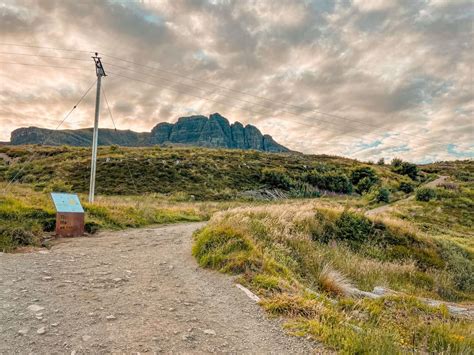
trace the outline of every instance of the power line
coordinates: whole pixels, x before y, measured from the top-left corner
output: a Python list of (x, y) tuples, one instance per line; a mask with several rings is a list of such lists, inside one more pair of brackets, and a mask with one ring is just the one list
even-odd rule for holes
[(83, 70), (88, 68), (82, 67), (74, 67), (62, 66), (48, 65), (36, 64), (28, 63), (10, 62), (0, 61), (0, 63), (5, 64), (18, 65), (29, 66), (44, 67), (55, 68), (68, 69)]
[[(221, 101), (218, 101), (205, 97), (187, 92), (182, 91), (171, 87), (174, 85), (166, 85), (147, 82), (139, 79), (133, 78), (116, 73), (110, 72), (111, 74), (126, 78), (132, 80), (141, 82), (160, 87), (168, 88), (172, 91), (190, 96), (204, 100), (215, 102), (221, 104), (228, 104)], [(308, 118), (315, 119), (324, 123), (332, 124), (338, 127), (336, 123), (324, 120), (317, 118), (299, 115), (292, 112), (287, 111), (283, 111), (298, 117), (303, 117)], [(232, 97), (224, 94), (219, 94), (225, 96), (231, 99), (243, 102), (249, 104), (253, 106), (262, 106), (260, 104)], [(240, 106), (233, 105), (228, 105), (242, 109), (248, 111), (255, 114), (262, 114), (265, 112), (259, 112), (250, 110)], [(183, 84), (185, 86), (195, 89), (200, 89), (193, 86)], [(175, 84), (182, 84), (170, 80), (164, 80), (169, 81)], [(305, 123), (308, 126), (314, 127), (314, 124)], [(271, 107), (263, 106), (265, 110), (266, 109), (272, 109)], [(304, 124), (303, 122), (299, 122), (300, 124)], [(109, 62), (107, 65), (111, 65)]]
[(117, 129), (112, 113), (109, 105), (108, 100), (106, 95), (104, 86), (102, 86), (102, 90), (106, 104), (108, 109), (109, 115), (112, 121), (115, 131), (117, 131)]
[[(77, 102), (65, 116), (59, 123), (54, 130), (51, 130), (47, 136), (45, 138), (40, 145), (44, 145), (49, 139), (52, 136), (53, 132), (57, 131), (59, 128), (67, 119), (77, 107), (83, 100), (95, 84), (96, 81), (94, 81), (91, 86), (87, 89)], [(6, 193), (9, 187), (16, 179), (19, 175), (24, 169), (28, 163), (30, 163), (37, 154), (37, 151), (30, 156), (30, 157), (16, 173), (8, 183), (5, 188), (3, 192)]]
[[(115, 56), (108, 54), (103, 54), (103, 56), (135, 65), (173, 75), (197, 82), (203, 83), (225, 90), (256, 98), (280, 105), (294, 108), (300, 110), (314, 112), (318, 114), (350, 122), (354, 122), (379, 129), (384, 129), (384, 127), (367, 122), (321, 111), (313, 108), (309, 109), (296, 105), (274, 100), (258, 95), (248, 93), (205, 81), (200, 79), (197, 79), (174, 72), (142, 64)], [(51, 50), (56, 50), (74, 52), (79, 52), (94, 53), (91, 51), (70, 49), (50, 47), (46, 47), (34, 45), (25, 45), (6, 43), (0, 43), (0, 45), (35, 48)], [(421, 139), (430, 140), (427, 138), (406, 132), (400, 132), (400, 133), (411, 136)], [(321, 121), (330, 124), (336, 124), (335, 122), (327, 121)], [(133, 69), (120, 67), (123, 69), (133, 71)], [(272, 107), (263, 106), (269, 109), (273, 109)], [(312, 117), (299, 115), (303, 117), (314, 118)], [(294, 114), (294, 113), (287, 111), (283, 112)], [(252, 103), (250, 104), (258, 105), (258, 103)], [(109, 65), (116, 66), (110, 63), (108, 63)], [(245, 102), (245, 100), (240, 100)]]
[[(114, 56), (107, 54), (103, 54), (103, 56), (142, 67), (177, 76), (192, 81), (206, 84), (225, 90), (252, 97), (283, 106), (292, 107), (299, 110), (314, 112), (318, 114), (338, 119), (361, 124), (379, 129), (384, 129), (384, 127), (364, 121), (346, 117), (339, 115), (322, 111), (312, 108), (307, 108), (296, 105), (275, 100), (265, 97), (230, 88), (199, 79), (194, 78), (177, 73), (171, 71), (149, 66)], [(406, 132), (400, 132), (400, 133), (422, 139), (428, 140), (430, 139)], [(122, 69), (134, 71), (131, 69), (127, 69), (122, 67)], [(107, 64), (110, 65), (117, 66), (110, 63)]]
[[(200, 96), (177, 90), (178, 89), (171, 88), (174, 84), (178, 84), (193, 89), (201, 90), (205, 90), (205, 89), (190, 85), (174, 81), (168, 78), (152, 74), (144, 73), (133, 69), (127, 68), (110, 63), (106, 63), (108, 65), (140, 74), (147, 76), (151, 76), (169, 82), (173, 83), (173, 85), (162, 85), (160, 86), (168, 88), (173, 91), (174, 91), (202, 99), (209, 100), (209, 99)], [(326, 120), (312, 116), (308, 116), (300, 114), (283, 109), (279, 108), (281, 112), (289, 114), (298, 117), (312, 119), (328, 124), (335, 126), (339, 129), (340, 124), (336, 122)], [(257, 102), (254, 102), (237, 98), (227, 94), (218, 92), (215, 94), (227, 97), (231, 99), (249, 104), (253, 106), (259, 106), (265, 109), (273, 110), (274, 108), (262, 104)], [(405, 135), (410, 135), (428, 142), (433, 143), (431, 139), (419, 136), (412, 134), (405, 133)], [(364, 129), (361, 127), (349, 127), (354, 130), (362, 132)], [(406, 143), (407, 139), (403, 139), (392, 136), (393, 139)], [(435, 142), (435, 145), (445, 146), (447, 143)], [(351, 136), (355, 138), (360, 139), (360, 137)], [(264, 112), (257, 112), (258, 114), (262, 114)], [(346, 126), (341, 128), (345, 130)], [(378, 127), (378, 129), (382, 129), (382, 127)], [(218, 101), (210, 100), (212, 101), (216, 102)], [(358, 121), (354, 121), (355, 124)], [(350, 119), (346, 119), (350, 121)]]
[[(177, 90), (173, 90), (180, 93), (181, 93), (198, 98), (209, 101), (228, 106), (234, 107), (241, 110), (247, 111), (254, 114), (261, 114), (261, 112), (254, 111), (250, 109), (243, 107), (234, 105), (230, 105), (227, 103), (221, 101), (217, 101), (212, 99), (182, 92)], [(126, 76), (108, 71), (109, 74), (116, 75), (120, 77), (154, 86), (158, 87), (162, 87), (163, 85), (158, 84)], [(306, 127), (314, 128), (314, 124), (311, 124), (299, 121), (293, 120), (295, 122), (301, 125), (308, 126)], [(360, 139), (360, 137), (348, 134), (347, 132), (344, 132), (345, 135), (356, 139)], [(417, 150), (423, 148), (423, 147), (413, 148), (410, 150)], [(398, 139), (394, 137), (390, 137), (401, 141), (405, 143), (405, 141)]]
[(76, 49), (67, 49), (63, 48), (47, 47), (35, 45), (19, 44), (8, 43), (0, 42), (0, 45), (9, 46), (19, 47), (32, 48), (61, 51), (73, 52), (94, 53), (93, 51), (82, 50)]
[[(102, 85), (102, 89), (109, 114), (116, 132), (117, 132), (117, 127), (116, 129), (115, 121), (106, 96), (104, 87)], [(133, 176), (127, 160), (128, 159), (124, 159), (130, 177), (136, 193), (138, 196), (139, 192), (137, 186), (137, 185)]]
[[(168, 85), (163, 85), (146, 81), (116, 73), (108, 71), (110, 74), (125, 78), (131, 80), (144, 83), (150, 85), (158, 87), (165, 87), (173, 91), (190, 96), (204, 100), (213, 102), (224, 105), (233, 107), (250, 112), (254, 114), (262, 114), (262, 112), (258, 112), (247, 108), (230, 104), (220, 101), (215, 100), (205, 97), (185, 92), (172, 88)], [(313, 128), (314, 128), (314, 124), (305, 123), (300, 121), (292, 120), (293, 122)], [(392, 136), (389, 138), (396, 140), (406, 143), (408, 142), (403, 139), (396, 137)], [(344, 132), (345, 135), (356, 139), (361, 139), (360, 137), (348, 134), (347, 132)], [(434, 143), (433, 145), (445, 146), (445, 143)], [(425, 148), (423, 147), (413, 148), (409, 149), (414, 150)], [(295, 116), (300, 117), (298, 114), (290, 113)], [(321, 121), (323, 122), (330, 123), (329, 121)], [(339, 128), (343, 128), (344, 127), (336, 126)], [(322, 128), (327, 130), (327, 127)], [(321, 120), (316, 118), (314, 119)], [(432, 141), (429, 142), (433, 143)]]
[(9, 52), (0, 52), (0, 55), (13, 55), (24, 56), (39, 57), (48, 58), (63, 59), (67, 60), (86, 61), (90, 62), (90, 59), (78, 58), (65, 57), (57, 56), (46, 55), (36, 54), (23, 53)]

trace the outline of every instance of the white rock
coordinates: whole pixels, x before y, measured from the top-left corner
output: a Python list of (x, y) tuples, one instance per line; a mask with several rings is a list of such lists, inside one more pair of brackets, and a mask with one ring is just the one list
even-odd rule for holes
[(28, 333), (29, 329), (27, 328), (23, 328), (19, 330), (18, 333), (22, 335), (26, 335)]
[(27, 307), (28, 310), (34, 312), (38, 312), (44, 309), (44, 307), (37, 305), (33, 304), (35, 305), (31, 305)]
[(115, 320), (117, 318), (113, 315), (110, 315), (106, 316), (106, 319), (110, 321), (113, 320)]
[(91, 338), (92, 337), (88, 335), (84, 335), (83, 337), (82, 335), (82, 340), (85, 342), (89, 341)]
[(205, 334), (212, 335), (216, 335), (216, 332), (214, 330), (210, 329), (206, 329), (203, 331)]
[(46, 333), (46, 331), (45, 327), (42, 327), (37, 330), (37, 334), (41, 335)]
[(42, 278), (44, 281), (49, 281), (53, 279), (54, 278), (50, 276), (46, 276)]
[(52, 327), (56, 327), (60, 324), (58, 323), (52, 323), (51, 325)]

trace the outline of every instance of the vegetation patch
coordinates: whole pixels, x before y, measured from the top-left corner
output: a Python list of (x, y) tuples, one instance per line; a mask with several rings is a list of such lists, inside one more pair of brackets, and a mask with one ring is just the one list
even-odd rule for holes
[[(438, 239), (429, 237), (409, 224), (398, 220), (371, 220), (353, 211), (329, 207), (317, 202), (296, 202), (248, 208), (243, 207), (215, 214), (206, 227), (196, 233), (193, 253), (202, 266), (241, 275), (239, 280), (262, 297), (262, 306), (271, 314), (286, 318), (288, 331), (296, 335), (311, 336), (332, 348), (347, 353), (369, 353), (436, 352), (465, 353), (473, 343), (469, 322), (449, 315), (445, 307), (430, 307), (412, 296), (436, 298), (442, 300), (474, 300), (468, 264), (473, 265), (473, 257), (447, 240), (441, 244)], [(383, 286), (398, 291), (401, 295), (359, 300), (351, 298), (356, 288), (370, 292), (374, 286)], [(460, 269), (468, 268), (463, 277), (459, 277)]]
[[(186, 200), (232, 200), (238, 198), (242, 192), (267, 188), (278, 189), (287, 192), (289, 197), (315, 197), (322, 191), (344, 194), (350, 194), (353, 190), (351, 176), (352, 170), (369, 169), (371, 179), (376, 175), (394, 183), (399, 180), (399, 175), (391, 171), (389, 167), (375, 165), (371, 167), (354, 160), (330, 156), (281, 153), (269, 153), (253, 151), (199, 148), (195, 147), (155, 147), (133, 148), (110, 146), (101, 146), (98, 151), (97, 166), (97, 193), (103, 195), (137, 195), (155, 193), (163, 194)], [(90, 149), (78, 147), (2, 146), (0, 152), (15, 162), (10, 163), (0, 158), (0, 181), (8, 181), (15, 177), (16, 182), (33, 185), (38, 191), (70, 191), (78, 193), (86, 193), (89, 187)], [(36, 159), (31, 160), (27, 158), (33, 148)], [(360, 187), (359, 191), (365, 190), (372, 180), (369, 180), (366, 187)]]
[[(85, 211), (85, 230), (89, 233), (94, 233), (101, 229), (118, 229), (139, 227), (157, 224), (201, 221), (209, 219), (213, 212), (222, 209), (228, 208), (230, 204), (223, 202), (179, 202), (169, 201), (168, 197), (148, 195), (139, 197), (131, 196), (112, 197), (108, 196), (98, 196), (95, 204), (83, 203)], [(54, 232), (56, 218), (53, 204), (48, 193), (35, 191), (27, 186), (15, 184), (7, 195), (0, 195), (0, 251), (8, 252), (22, 246), (41, 246), (46, 238)], [(80, 195), (82, 201), (86, 200), (86, 196)], [(0, 189), (4, 188), (0, 183)]]

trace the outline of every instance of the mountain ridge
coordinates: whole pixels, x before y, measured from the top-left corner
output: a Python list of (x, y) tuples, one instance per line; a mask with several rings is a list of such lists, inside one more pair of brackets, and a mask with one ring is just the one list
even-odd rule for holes
[[(240, 149), (251, 149), (268, 152), (290, 152), (289, 149), (278, 143), (269, 134), (262, 134), (258, 128), (250, 124), (244, 125), (237, 121), (231, 124), (228, 119), (217, 113), (208, 116), (198, 115), (179, 117), (175, 123), (161, 122), (154, 126), (150, 132), (137, 132), (130, 130), (99, 129), (99, 145), (115, 145), (135, 147), (158, 145), (184, 145), (219, 148)], [(92, 140), (92, 128), (69, 130), (61, 130), (57, 131), (35, 127), (25, 127), (14, 130), (11, 134), (11, 145), (32, 144), (86, 146), (90, 145)]]

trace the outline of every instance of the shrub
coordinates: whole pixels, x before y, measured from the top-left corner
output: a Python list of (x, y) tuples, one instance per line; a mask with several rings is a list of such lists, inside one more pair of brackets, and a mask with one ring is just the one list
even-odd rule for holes
[(367, 192), (371, 189), (370, 188), (376, 183), (368, 177), (364, 177), (363, 179), (359, 181), (359, 182), (356, 186), (356, 192), (360, 194), (362, 194)]
[(384, 158), (380, 158), (377, 163), (379, 165), (385, 165), (385, 161)]
[(344, 173), (330, 172), (322, 173), (315, 171), (307, 174), (304, 178), (307, 182), (314, 186), (318, 187), (319, 189), (331, 191), (339, 193), (351, 193), (353, 188), (352, 184), (349, 179)]
[(358, 184), (362, 179), (367, 178), (368, 178), (373, 181), (378, 181), (378, 178), (376, 174), (375, 170), (370, 167), (361, 167), (353, 170), (352, 169), (351, 176), (351, 182), (354, 184)]
[(290, 196), (292, 197), (299, 198), (307, 198), (320, 197), (320, 192), (314, 187), (310, 184), (303, 182), (301, 183), (296, 183), (295, 187), (291, 190)]
[(389, 190), (385, 188), (380, 188), (377, 193), (376, 200), (378, 202), (383, 202), (387, 203), (389, 202), (390, 194)]
[(379, 179), (375, 172), (373, 168), (367, 167), (362, 167), (354, 169), (351, 173), (351, 180), (352, 184), (356, 185), (356, 192), (362, 194), (370, 190), (371, 187), (377, 183)]
[(403, 163), (402, 159), (398, 158), (393, 158), (391, 162), (391, 164), (393, 168), (401, 166), (402, 162)]
[(287, 175), (285, 170), (280, 168), (263, 168), (261, 176), (261, 181), (270, 187), (275, 188), (279, 188), (285, 190), (289, 190), (293, 185), (291, 178)]
[(405, 175), (409, 176), (412, 180), (416, 180), (416, 179), (418, 175), (418, 168), (415, 164), (407, 162), (404, 162), (400, 159), (397, 158), (392, 161), (392, 171), (396, 173), (401, 175)]
[(435, 198), (436, 198), (436, 191), (433, 189), (425, 187), (421, 187), (423, 188), (418, 188), (416, 191), (416, 200), (419, 201), (427, 202)]
[(335, 238), (344, 241), (348, 241), (352, 245), (358, 247), (360, 243), (365, 242), (369, 238), (372, 233), (373, 229), (371, 222), (363, 216), (358, 215), (352, 212), (344, 211), (339, 217), (336, 221), (335, 226)]
[(21, 227), (7, 228), (9, 227), (0, 227), (0, 250), (5, 253), (14, 249), (18, 246), (35, 245), (39, 244), (39, 239), (33, 232)]
[(71, 192), (72, 190), (72, 186), (61, 180), (55, 180), (47, 187), (46, 187), (44, 191), (47, 192), (65, 192), (63, 193)]
[(410, 193), (414, 191), (414, 188), (412, 184), (407, 182), (404, 182), (402, 181), (399, 186), (399, 190), (405, 193)]
[(86, 222), (84, 226), (85, 228), (85, 232), (90, 234), (94, 234), (100, 229), (100, 225), (99, 224), (95, 222), (89, 221), (90, 222)]

